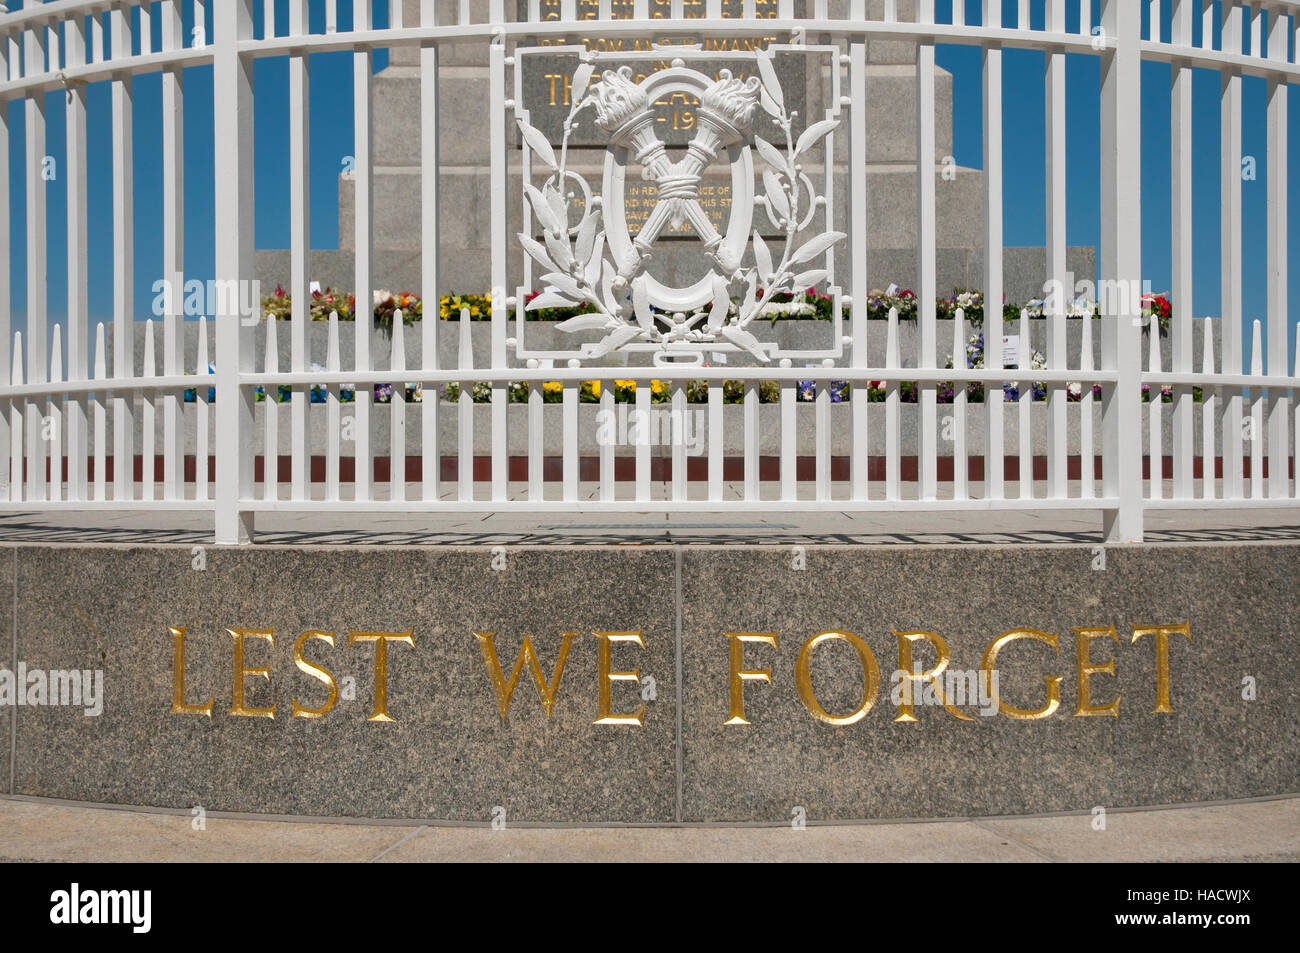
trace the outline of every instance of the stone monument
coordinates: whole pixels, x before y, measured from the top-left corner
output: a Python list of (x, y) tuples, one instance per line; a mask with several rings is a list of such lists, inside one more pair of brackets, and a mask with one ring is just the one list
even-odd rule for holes
[[(487, 47), (481, 43), (443, 45), (441, 54), (439, 156), (441, 168), (441, 293), (481, 293), (489, 290), (491, 217)], [(868, 271), (871, 287), (917, 284), (916, 237), (916, 47), (908, 41), (872, 41), (868, 47)], [(394, 47), (388, 67), (374, 77), (374, 280), (377, 288), (421, 292), (421, 226), (418, 197), (421, 156), (419, 52), (414, 47)], [(936, 158), (943, 173), (937, 185), (939, 293), (983, 285), (983, 172), (953, 163), (953, 76), (940, 68), (936, 77)], [(559, 126), (567, 112), (565, 78), (577, 60), (571, 56), (541, 57), (524, 77), (524, 104), (536, 125), (558, 144)], [(339, 179), (339, 249), (312, 250), (311, 280), (352, 291), (355, 247), (355, 183), (346, 172)], [(1041, 296), (1047, 266), (1043, 248), (1005, 248), (1004, 288), (1008, 301), (1020, 302)], [(829, 71), (810, 62), (802, 71), (791, 57), (780, 82), (808, 118), (821, 114), (830, 92)], [(691, 102), (660, 103), (660, 135), (669, 146), (685, 144), (693, 118)], [(658, 266), (670, 275), (690, 267), (699, 243), (684, 235), (662, 241)], [(288, 250), (258, 250), (256, 267), (265, 287), (289, 283)], [(578, 173), (598, 175), (604, 143), (578, 134), (569, 162)], [(836, 170), (833, 193), (840, 200), (848, 195), (847, 134), (835, 136)], [(1077, 275), (1095, 273), (1095, 250), (1078, 247), (1068, 250), (1068, 268)], [(599, 50), (623, 48), (595, 30), (552, 42), (585, 43)], [(628, 196), (630, 221), (654, 203), (653, 184)], [(700, 37), (706, 49), (744, 49), (754, 38)], [(720, 215), (729, 203), (725, 178), (704, 178)], [(521, 213), (518, 184), (510, 188), (510, 234), (517, 230)], [(404, 0), (404, 23), (419, 23), (419, 0)], [(559, 0), (538, 0), (541, 18), (558, 18)], [(579, 17), (596, 18), (596, 0), (578, 0)], [(759, 15), (776, 16), (777, 0), (756, 0)], [(613, 0), (613, 16), (631, 16), (631, 0)], [(914, 18), (914, 0), (898, 0), (899, 19)], [(704, 0), (686, 0), (687, 16), (704, 16)], [(742, 0), (725, 0), (723, 15), (739, 16)], [(518, 0), (508, 13), (526, 18), (529, 0)], [(838, 249), (837, 272), (847, 270), (847, 242)], [(520, 170), (517, 148), (511, 158), (511, 179), (517, 184)], [(652, 1), (651, 16), (666, 16), (667, 2)], [(456, 3), (443, 3), (442, 15), (449, 22), (456, 17)], [(883, 0), (870, 0), (869, 15), (879, 19)], [(775, 33), (757, 43), (789, 42)], [(654, 40), (626, 40), (645, 48)], [(808, 45), (822, 38), (805, 36)], [(511, 273), (512, 288), (521, 276)]]

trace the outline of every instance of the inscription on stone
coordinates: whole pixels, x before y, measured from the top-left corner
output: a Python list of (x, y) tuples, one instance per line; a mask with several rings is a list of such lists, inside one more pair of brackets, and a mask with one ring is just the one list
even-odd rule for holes
[[(571, 103), (570, 79), (577, 64), (576, 56), (559, 54), (522, 57), (524, 100), (532, 125), (542, 131), (554, 146), (563, 140), (563, 125)], [(660, 98), (655, 104), (658, 137), (668, 145), (685, 146), (695, 134), (697, 99), (681, 93)], [(805, 58), (797, 54), (778, 55), (774, 63), (788, 107), (806, 116)], [(582, 42), (587, 48), (602, 51), (646, 51), (673, 41), (660, 37), (625, 37), (576, 34), (566, 40), (547, 40), (538, 45)], [(740, 52), (765, 48), (772, 43), (789, 42), (789, 36), (703, 35), (690, 39), (706, 51)], [(691, 61), (691, 67), (716, 77), (723, 68), (745, 80), (756, 71), (750, 62), (705, 59)], [(570, 146), (604, 147), (606, 139), (590, 121), (579, 124), (570, 139)], [(669, 67), (671, 57), (666, 53), (663, 61), (629, 60), (638, 83), (651, 73)], [(560, 0), (540, 0), (538, 16), (543, 20), (560, 20)], [(611, 19), (631, 19), (633, 7), (631, 0), (611, 0)], [(777, 17), (778, 0), (755, 0), (756, 17), (768, 19)], [(597, 0), (579, 0), (577, 7), (578, 20), (596, 20), (598, 8)], [(648, 0), (649, 15), (657, 20), (669, 18), (669, 0)], [(705, 17), (705, 0), (685, 0), (684, 18), (697, 19)], [(730, 19), (741, 18), (744, 0), (722, 0), (722, 17)], [(519, 0), (519, 18), (528, 19), (529, 0)], [(617, 62), (601, 68), (616, 68)]]

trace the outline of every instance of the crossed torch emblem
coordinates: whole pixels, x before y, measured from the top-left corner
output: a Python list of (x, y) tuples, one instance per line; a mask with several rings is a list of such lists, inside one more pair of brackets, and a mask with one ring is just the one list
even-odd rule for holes
[(698, 191), (701, 175), (721, 152), (742, 141), (750, 132), (761, 85), (757, 76), (745, 81), (733, 77), (729, 70), (720, 70), (719, 78), (701, 93), (697, 131), (680, 161), (673, 161), (655, 131), (656, 119), (647, 93), (634, 82), (631, 67), (604, 71), (601, 82), (592, 87), (597, 125), (608, 134), (613, 145), (626, 149), (643, 168), (643, 178), (657, 184), (658, 202), (632, 244), (634, 252), (617, 263), (620, 277), (629, 280), (638, 272), (665, 226), (679, 227), (688, 220), (704, 244), (707, 253), (725, 275), (732, 275), (741, 265), (738, 255), (723, 246), (723, 239), (699, 203)]

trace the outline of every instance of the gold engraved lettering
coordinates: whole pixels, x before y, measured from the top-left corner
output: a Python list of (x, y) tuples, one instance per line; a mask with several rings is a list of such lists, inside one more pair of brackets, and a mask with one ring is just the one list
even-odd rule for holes
[(387, 632), (363, 632), (351, 631), (349, 637), (349, 647), (358, 642), (375, 642), (374, 659), (374, 701), (373, 712), (367, 721), (386, 722), (395, 721), (388, 714), (386, 706), (387, 700), (386, 686), (387, 656), (386, 646), (389, 641), (402, 643), (413, 647), (413, 629), (403, 633)]
[[(918, 631), (914, 632), (893, 632), (899, 642), (899, 668), (911, 682), (909, 695), (913, 696), (920, 685), (930, 683), (943, 707), (957, 719), (975, 721), (973, 717), (962, 712), (947, 700), (938, 678), (946, 670), (951, 658), (950, 650), (945, 640), (937, 633)], [(927, 671), (913, 672), (913, 645), (919, 641), (929, 642), (936, 649), (937, 659), (935, 667)], [(898, 706), (899, 714), (894, 718), (894, 722), (915, 722), (914, 697), (908, 697)]]
[(760, 643), (770, 645), (774, 651), (778, 650), (778, 633), (725, 632), (730, 644), (730, 675), (729, 679), (730, 705), (729, 717), (724, 725), (747, 725), (751, 723), (745, 718), (744, 695), (744, 683), (750, 681), (759, 681), (771, 683), (771, 669), (753, 670), (744, 669), (743, 649), (746, 643)]
[[(796, 661), (796, 686), (800, 699), (811, 714), (819, 720), (831, 725), (842, 726), (854, 724), (867, 714), (876, 701), (879, 685), (879, 669), (873, 653), (862, 639), (851, 633), (835, 631), (826, 631), (812, 637), (801, 648)], [(865, 685), (863, 699), (857, 709), (847, 715), (835, 716), (828, 713), (816, 699), (813, 689), (810, 670), (812, 652), (821, 642), (839, 640), (848, 642), (856, 652), (862, 666)]]
[(333, 647), (335, 643), (333, 633), (314, 630), (303, 632), (295, 643), (293, 652), (295, 666), (301, 671), (329, 687), (329, 694), (325, 702), (320, 708), (310, 709), (301, 705), (295, 696), (292, 700), (292, 718), (314, 719), (322, 717), (330, 712), (336, 705), (338, 696), (337, 682), (329, 671), (306, 660), (303, 654), (303, 649), (307, 641), (318, 639)]
[[(1041, 641), (1052, 647), (1059, 658), (1059, 638), (1057, 634), (1027, 628), (1011, 630), (1000, 635), (988, 645), (981, 662), (981, 668), (991, 682), (993, 672), (996, 668), (998, 655), (1003, 648), (1017, 640), (1030, 639)], [(1061, 676), (1044, 676), (1043, 679), (1047, 686), (1047, 701), (1041, 709), (1027, 710), (1014, 707), (999, 698), (999, 712), (1010, 718), (1018, 720), (1035, 720), (1050, 717), (1060, 706), (1060, 686), (1063, 680)]]
[(184, 680), (184, 642), (187, 632), (187, 627), (168, 627), (174, 642), (174, 660), (173, 665), (174, 687), (172, 713), (201, 714), (211, 718), (213, 708), (213, 698), (203, 705), (189, 705), (184, 702), (185, 689)]
[(546, 718), (551, 716), (571, 645), (576, 633), (571, 632), (563, 633), (559, 654), (550, 683), (546, 682), (540, 662), (529, 636), (525, 636), (511, 676), (508, 681), (504, 677), (494, 645), (494, 633), (473, 633), (479, 643), (496, 698), (501, 720), (505, 724), (512, 697), (527, 663), (536, 686)]
[(1189, 622), (1180, 624), (1163, 626), (1135, 626), (1131, 642), (1135, 644), (1140, 637), (1151, 634), (1156, 635), (1157, 655), (1157, 705), (1152, 713), (1172, 713), (1170, 679), (1168, 649), (1169, 636), (1179, 634), (1191, 639)]
[(610, 725), (643, 725), (644, 703), (634, 715), (612, 713), (612, 683), (618, 681), (639, 683), (639, 669), (628, 671), (611, 671), (611, 645), (616, 642), (632, 642), (645, 649), (641, 631), (629, 632), (593, 632), (594, 636), (600, 640), (598, 660), (599, 696), (598, 717), (593, 724)]
[(265, 639), (270, 647), (274, 645), (273, 630), (227, 629), (234, 640), (233, 661), (233, 701), (230, 715), (235, 716), (260, 717), (274, 719), (276, 708), (274, 704), (269, 708), (256, 708), (245, 706), (245, 683), (248, 676), (260, 676), (270, 682), (269, 667), (249, 668), (245, 666), (245, 638)]
[(1104, 627), (1095, 627), (1073, 628), (1076, 638), (1078, 694), (1076, 711), (1073, 716), (1109, 716), (1118, 718), (1120, 701), (1119, 695), (1110, 703), (1104, 706), (1093, 706), (1091, 699), (1091, 687), (1090, 680), (1092, 675), (1102, 673), (1115, 676), (1115, 661), (1113, 657), (1107, 663), (1100, 665), (1093, 664), (1091, 657), (1091, 641), (1096, 638), (1110, 638), (1118, 644), (1119, 640), (1116, 628), (1112, 625)]

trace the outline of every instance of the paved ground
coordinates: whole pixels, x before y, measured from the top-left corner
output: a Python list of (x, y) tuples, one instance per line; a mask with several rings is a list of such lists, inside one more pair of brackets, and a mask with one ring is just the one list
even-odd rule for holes
[(789, 828), (722, 828), (492, 829), (206, 818), (206, 830), (193, 830), (191, 816), (88, 808), (0, 797), (0, 861), (217, 861), (688, 861), (1093, 862), (1100, 861), (1145, 862), (1300, 861), (1300, 796), (1272, 800), (1236, 802), (1211, 806), (1109, 813), (1104, 831), (1094, 830), (1094, 818), (1080, 815), (934, 822), (905, 822)]
[[(1101, 516), (1087, 511), (1038, 511), (943, 512), (736, 512), (585, 514), (457, 513), (443, 515), (366, 513), (260, 513), (256, 522), (259, 543), (311, 545), (487, 545), (606, 544), (631, 545), (653, 543), (708, 544), (766, 543), (773, 544), (1023, 544), (1102, 543)], [(0, 513), (0, 542), (205, 544), (212, 542), (212, 514), (201, 512), (156, 512), (120, 513), (102, 510), (89, 512)], [(1300, 541), (1300, 507), (1197, 510), (1150, 510), (1146, 517), (1146, 541), (1155, 543)]]

